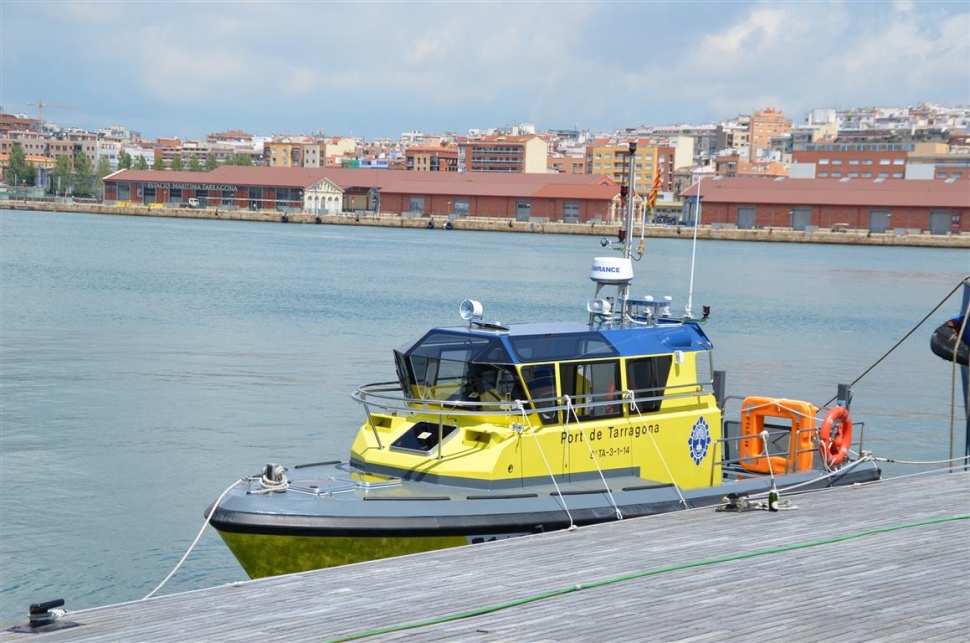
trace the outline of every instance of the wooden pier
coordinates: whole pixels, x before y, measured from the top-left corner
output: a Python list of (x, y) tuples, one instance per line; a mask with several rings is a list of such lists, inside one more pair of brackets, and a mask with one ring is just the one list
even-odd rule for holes
[(795, 506), (783, 512), (693, 510), (243, 583), (65, 614), (57, 623), (79, 623), (74, 628), (38, 633), (0, 632), (0, 641), (61, 642), (148, 641), (152, 642), (295, 641), (624, 641), (966, 641), (970, 632), (970, 473), (956, 473), (884, 480), (875, 484), (781, 497)]

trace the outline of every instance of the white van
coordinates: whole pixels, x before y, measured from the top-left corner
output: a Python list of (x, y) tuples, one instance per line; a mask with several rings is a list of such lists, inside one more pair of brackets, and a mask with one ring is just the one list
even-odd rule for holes
[(188, 206), (191, 208), (198, 208), (200, 207), (200, 203), (198, 198), (188, 198)]

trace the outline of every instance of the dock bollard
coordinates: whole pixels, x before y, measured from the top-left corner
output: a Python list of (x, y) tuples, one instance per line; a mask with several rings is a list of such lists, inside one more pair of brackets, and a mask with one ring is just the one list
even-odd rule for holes
[(47, 632), (75, 627), (80, 624), (76, 622), (58, 620), (67, 613), (65, 609), (60, 609), (65, 603), (64, 599), (56, 599), (48, 601), (29, 605), (28, 623), (24, 625), (19, 625), (9, 629), (10, 632), (23, 633), (30, 633)]

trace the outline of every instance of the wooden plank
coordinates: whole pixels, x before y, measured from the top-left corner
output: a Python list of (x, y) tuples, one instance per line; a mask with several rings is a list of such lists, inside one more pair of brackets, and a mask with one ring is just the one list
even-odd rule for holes
[[(67, 614), (82, 626), (41, 635), (0, 632), (0, 641), (260, 641), (325, 641), (385, 628), (442, 619), (439, 623), (372, 636), (366, 641), (676, 640), (680, 641), (783, 640), (962, 640), (970, 629), (970, 520), (953, 518), (970, 510), (970, 473), (893, 480), (790, 497), (798, 508), (792, 511), (727, 513), (704, 509), (631, 520), (313, 572), (247, 582)], [(488, 609), (557, 592), (563, 593), (457, 620), (447, 618), (473, 610)]]

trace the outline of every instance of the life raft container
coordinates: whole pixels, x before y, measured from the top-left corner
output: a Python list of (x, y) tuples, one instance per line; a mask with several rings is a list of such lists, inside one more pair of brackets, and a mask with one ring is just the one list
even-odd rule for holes
[[(793, 472), (810, 470), (813, 464), (814, 450), (812, 439), (815, 431), (815, 417), (818, 409), (813, 405), (802, 401), (751, 396), (743, 399), (741, 416), (741, 437), (739, 451), (739, 463), (745, 471), (774, 475)], [(789, 446), (787, 454), (766, 454), (766, 446), (761, 434), (765, 429), (765, 422), (768, 417), (788, 420), (790, 424)]]
[[(839, 466), (846, 458), (852, 441), (852, 433), (853, 425), (848, 409), (842, 406), (835, 406), (827, 413), (819, 430), (819, 449), (826, 466), (831, 467)], [(833, 437), (833, 428), (837, 429)]]

